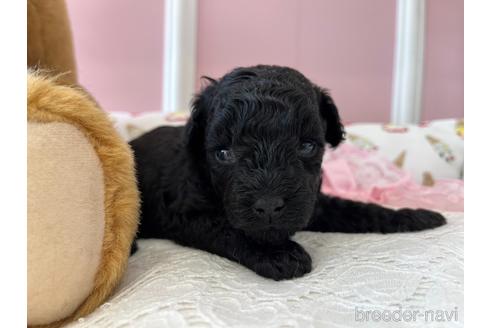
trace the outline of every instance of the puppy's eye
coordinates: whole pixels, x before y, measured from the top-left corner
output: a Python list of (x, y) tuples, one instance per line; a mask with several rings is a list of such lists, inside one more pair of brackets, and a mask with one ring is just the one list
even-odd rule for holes
[(307, 157), (314, 155), (315, 152), (317, 147), (315, 143), (311, 142), (302, 142), (299, 147), (298, 152), (300, 156)]
[(226, 164), (234, 163), (236, 159), (234, 154), (232, 150), (228, 149), (220, 149), (215, 152), (215, 156), (218, 162), (220, 162)]

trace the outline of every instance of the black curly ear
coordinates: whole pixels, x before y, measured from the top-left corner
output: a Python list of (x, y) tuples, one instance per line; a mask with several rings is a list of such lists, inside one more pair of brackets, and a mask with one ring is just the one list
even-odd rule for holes
[(316, 86), (315, 86), (318, 96), (320, 116), (324, 121), (326, 130), (325, 131), (325, 141), (330, 144), (333, 148), (339, 145), (344, 139), (345, 132), (338, 113), (338, 110), (333, 100), (327, 91)]
[(187, 123), (185, 129), (185, 145), (192, 155), (198, 157), (204, 153), (204, 147), (205, 133), (208, 117), (208, 112), (210, 111), (213, 94), (215, 89), (216, 81), (208, 77), (201, 77), (210, 82), (198, 95), (196, 95), (192, 103), (192, 110), (190, 118)]

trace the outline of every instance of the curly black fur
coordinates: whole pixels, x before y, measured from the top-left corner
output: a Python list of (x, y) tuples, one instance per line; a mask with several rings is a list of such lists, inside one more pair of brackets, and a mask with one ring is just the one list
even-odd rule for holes
[(344, 132), (335, 104), (326, 91), (314, 85), (296, 70), (284, 67), (260, 65), (246, 68), (238, 68), (216, 81), (211, 79), (209, 84), (194, 101), (192, 115), (186, 127), (160, 127), (131, 142), (136, 158), (139, 186), (142, 197), (142, 212), (138, 238), (169, 238), (181, 244), (209, 251), (240, 263), (265, 277), (277, 280), (303, 276), (311, 270), (311, 257), (301, 246), (289, 238), (299, 230), (330, 232), (375, 232), (384, 233), (425, 230), (446, 224), (444, 217), (432, 211), (404, 209), (398, 210), (327, 196), (320, 193), (322, 155), (325, 143), (335, 147), (343, 140)]

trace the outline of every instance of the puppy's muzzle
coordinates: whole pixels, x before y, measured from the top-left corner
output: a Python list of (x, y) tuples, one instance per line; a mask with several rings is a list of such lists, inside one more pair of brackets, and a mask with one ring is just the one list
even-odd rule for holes
[(279, 197), (262, 197), (256, 201), (253, 205), (253, 210), (256, 216), (261, 219), (265, 221), (270, 223), (281, 216), (285, 207), (285, 202), (283, 198)]

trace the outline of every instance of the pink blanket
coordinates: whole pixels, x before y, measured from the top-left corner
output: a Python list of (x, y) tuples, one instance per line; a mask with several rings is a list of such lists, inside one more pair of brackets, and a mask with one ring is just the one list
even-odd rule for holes
[(345, 142), (335, 150), (326, 149), (322, 167), (323, 171), (323, 177), (322, 192), (328, 194), (361, 201), (378, 203), (390, 206), (397, 207), (425, 208), (443, 211), (463, 211), (464, 205), (464, 189), (463, 180), (454, 179), (436, 180), (435, 185), (431, 187), (423, 186), (413, 181), (409, 174), (374, 152), (365, 151)]

